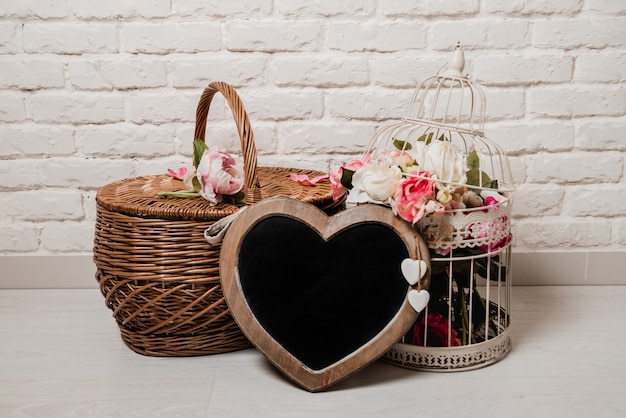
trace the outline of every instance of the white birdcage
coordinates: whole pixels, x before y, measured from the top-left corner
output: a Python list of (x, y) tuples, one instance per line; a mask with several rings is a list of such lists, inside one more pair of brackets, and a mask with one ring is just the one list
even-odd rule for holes
[[(431, 253), (430, 302), (406, 337), (383, 356), (386, 361), (409, 368), (436, 371), (466, 370), (481, 367), (497, 361), (506, 355), (510, 348), (511, 235), (510, 231), (511, 207), (514, 189), (507, 156), (500, 147), (485, 137), (483, 129), (486, 103), (484, 92), (464, 74), (464, 52), (457, 46), (452, 59), (433, 76), (427, 78), (418, 85), (405, 117), (399, 122), (382, 127), (377, 131), (366, 152), (371, 161), (392, 161), (402, 168), (404, 178), (426, 179), (436, 184), (436, 201), (445, 203), (445, 211), (434, 208), (414, 223), (427, 242)], [(401, 209), (396, 201), (392, 206), (396, 213)]]

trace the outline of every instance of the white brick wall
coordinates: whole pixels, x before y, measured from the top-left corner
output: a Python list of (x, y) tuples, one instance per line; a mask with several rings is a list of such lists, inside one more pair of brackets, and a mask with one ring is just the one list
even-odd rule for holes
[[(223, 80), (236, 86), (251, 116), (261, 163), (326, 169), (362, 151), (381, 121), (402, 116), (416, 84), (445, 63), (458, 40), (466, 47), (467, 71), (486, 87), (488, 120), (485, 133), (508, 152), (517, 186), (514, 226), (516, 251), (626, 251), (626, 87), (626, 3), (622, 0), (425, 0), (315, 0), (305, 1), (283, 0), (45, 0), (0, 1), (0, 198), (0, 255), (90, 254), (97, 188), (121, 178), (158, 173), (190, 159), (195, 107), (202, 89), (211, 81)], [(231, 116), (217, 96), (208, 119), (212, 129), (209, 142), (237, 150), (238, 144)]]

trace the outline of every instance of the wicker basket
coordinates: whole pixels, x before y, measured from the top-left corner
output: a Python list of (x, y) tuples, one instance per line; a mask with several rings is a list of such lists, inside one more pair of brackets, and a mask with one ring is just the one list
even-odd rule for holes
[[(97, 194), (97, 213), (94, 247), (94, 261), (97, 268), (96, 277), (107, 306), (112, 310), (123, 340), (136, 353), (153, 356), (188, 356), (221, 353), (249, 347), (249, 343), (232, 319), (220, 286), (219, 263), (221, 244), (208, 244), (204, 237), (204, 231), (218, 220), (237, 211), (237, 207), (224, 203), (210, 207), (209, 202), (201, 198), (191, 199), (164, 198), (157, 196), (157, 192), (183, 190), (186, 185), (168, 175), (139, 177), (116, 182), (100, 188)], [(331, 186), (327, 183), (311, 187), (302, 186), (290, 179), (290, 173), (295, 172), (312, 176), (323, 174), (317, 171), (275, 167), (257, 167), (256, 151), (253, 134), (245, 108), (235, 90), (225, 83), (214, 82), (205, 89), (199, 101), (196, 118), (195, 138), (205, 138), (207, 114), (213, 97), (217, 91), (225, 97), (232, 111), (240, 138), (244, 162), (246, 203), (250, 204), (261, 199), (279, 195), (291, 197), (316, 205), (328, 213), (333, 213), (341, 209), (343, 201), (333, 202)]]

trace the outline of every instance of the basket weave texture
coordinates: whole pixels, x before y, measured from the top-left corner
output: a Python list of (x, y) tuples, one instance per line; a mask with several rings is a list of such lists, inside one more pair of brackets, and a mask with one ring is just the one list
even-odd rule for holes
[[(237, 207), (224, 202), (212, 207), (202, 198), (182, 199), (158, 197), (157, 192), (186, 189), (185, 184), (165, 174), (123, 180), (101, 187), (96, 195), (97, 211), (94, 245), (94, 261), (97, 268), (96, 277), (107, 306), (112, 310), (123, 340), (135, 352), (151, 356), (189, 356), (221, 353), (247, 348), (250, 344), (233, 320), (226, 303), (220, 283), (219, 266), (221, 244), (208, 244), (204, 237), (204, 231), (218, 220), (237, 211)], [(224, 96), (232, 111), (239, 134), (244, 164), (246, 205), (271, 196), (286, 196), (313, 204), (330, 214), (343, 208), (343, 201), (333, 202), (331, 186), (327, 183), (311, 187), (303, 186), (290, 179), (290, 173), (321, 175), (319, 171), (277, 167), (258, 167), (254, 139), (248, 116), (236, 91), (226, 83), (214, 82), (205, 89), (199, 101), (196, 118), (195, 138), (204, 139), (208, 112), (212, 98), (218, 92)]]

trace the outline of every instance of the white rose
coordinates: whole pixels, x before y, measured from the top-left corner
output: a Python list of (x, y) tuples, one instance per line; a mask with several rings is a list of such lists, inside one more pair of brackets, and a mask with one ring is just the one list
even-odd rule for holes
[(377, 202), (387, 202), (395, 193), (396, 187), (402, 180), (402, 173), (399, 167), (395, 166), (388, 167), (380, 165), (369, 165), (361, 168), (354, 173), (352, 180), (353, 187), (348, 197), (348, 203), (364, 203), (372, 201)]
[(461, 183), (466, 183), (467, 179), (466, 174), (466, 161), (462, 154), (455, 149), (449, 141), (433, 140), (423, 151), (423, 163), (421, 168), (431, 173), (431, 176), (442, 182)]

